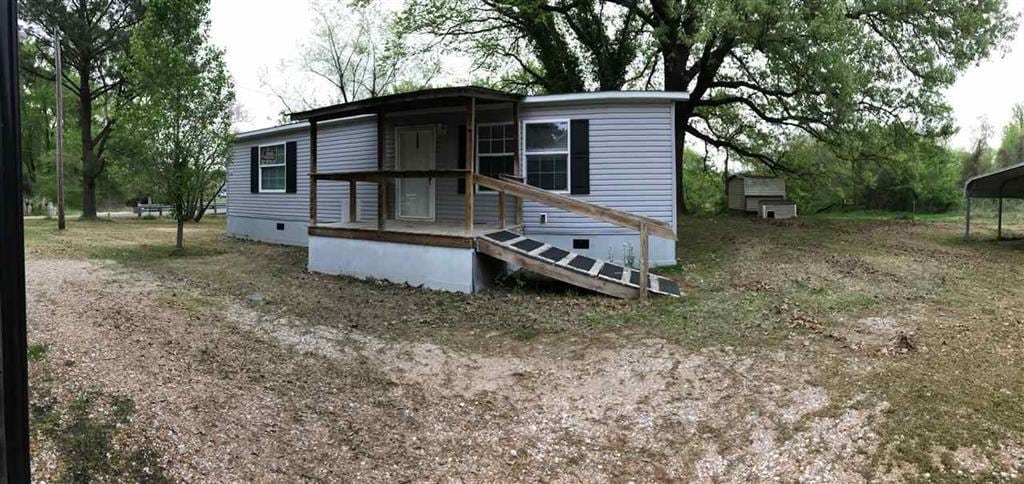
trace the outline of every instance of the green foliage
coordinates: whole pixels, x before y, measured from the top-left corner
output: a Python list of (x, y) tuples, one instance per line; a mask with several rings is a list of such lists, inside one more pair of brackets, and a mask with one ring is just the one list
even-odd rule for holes
[(618, 90), (636, 81), (635, 76), (642, 75), (644, 61), (649, 59), (641, 54), (649, 40), (643, 34), (638, 15), (604, 0), (570, 3), (535, 0), (464, 1), (459, 0), (413, 0), (406, 3), (397, 25), (398, 29), (407, 34), (424, 34), (442, 43), (445, 49), (470, 54), (479, 70), (488, 74), (487, 83), (505, 90), (552, 93), (578, 92), (590, 89)]
[(701, 156), (691, 150), (687, 149), (684, 154), (684, 170), (683, 181), (688, 199), (689, 208), (695, 212), (704, 213), (714, 213), (721, 212), (725, 207), (725, 199), (724, 174)]
[(1003, 129), (1002, 138), (1000, 146), (995, 156), (995, 162), (998, 167), (1005, 167), (1014, 165), (1024, 163), (1024, 103), (1018, 103), (1013, 108), (1010, 122)]
[(856, 209), (938, 213), (947, 211), (961, 203), (961, 160), (958, 154), (931, 139), (918, 137), (895, 126), (890, 127), (874, 126), (862, 138), (861, 152), (874, 152), (885, 151), (885, 156), (865, 157), (849, 157), (842, 153), (837, 153), (827, 145), (808, 138), (798, 139), (787, 145), (786, 161), (793, 172), (786, 177), (789, 196), (800, 204), (805, 214), (823, 210)]
[(224, 181), (231, 143), (231, 108), (234, 101), (233, 87), (223, 60), (223, 53), (208, 43), (208, 20), (209, 0), (153, 0), (148, 3), (147, 15), (133, 33), (129, 77), (138, 96), (126, 111), (125, 124), (136, 144), (124, 147), (136, 154), (134, 169), (143, 174), (161, 201), (170, 205), (179, 223), (179, 248), (181, 244), (181, 223), (201, 215), (202, 207), (218, 193)]
[(77, 144), (80, 162), (77, 173), (64, 172), (66, 180), (75, 174), (81, 179), (79, 194), (84, 217), (95, 217), (97, 209), (97, 192), (108, 164), (107, 147), (115, 130), (116, 112), (119, 104), (131, 98), (124, 76), (123, 59), (127, 53), (131, 31), (143, 13), (143, 2), (138, 0), (18, 0), (20, 25), (28, 42), (22, 44), (28, 55), (22, 57), (22, 72), (49, 82), (55, 80), (53, 39), (55, 32), (59, 33), (63, 62), (62, 76), (66, 94), (67, 114), (77, 114), (77, 137), (67, 137), (66, 145)]

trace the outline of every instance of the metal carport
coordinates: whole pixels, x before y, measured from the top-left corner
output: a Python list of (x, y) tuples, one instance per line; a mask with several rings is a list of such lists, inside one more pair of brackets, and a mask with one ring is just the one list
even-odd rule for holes
[(1022, 163), (968, 179), (964, 186), (965, 204), (965, 240), (969, 240), (970, 234), (971, 210), (971, 199), (978, 198), (998, 199), (998, 211), (997, 238), (1002, 239), (1002, 227), (1003, 199), (1009, 198), (1014, 199), (1024, 199), (1024, 163)]

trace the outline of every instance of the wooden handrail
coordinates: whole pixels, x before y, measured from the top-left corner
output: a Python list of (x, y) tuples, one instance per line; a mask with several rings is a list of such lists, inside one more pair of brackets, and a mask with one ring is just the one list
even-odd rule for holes
[(374, 170), (332, 173), (309, 173), (312, 180), (346, 181), (379, 182), (397, 178), (455, 178), (467, 176), (471, 171), (463, 169), (447, 169), (445, 170)]
[(559, 194), (554, 193), (520, 182), (509, 179), (499, 179), (478, 174), (473, 175), (474, 183), (494, 190), (507, 192), (512, 195), (600, 220), (633, 230), (641, 231), (645, 225), (650, 234), (672, 240), (677, 240), (677, 235), (669, 224), (652, 218), (640, 216)]

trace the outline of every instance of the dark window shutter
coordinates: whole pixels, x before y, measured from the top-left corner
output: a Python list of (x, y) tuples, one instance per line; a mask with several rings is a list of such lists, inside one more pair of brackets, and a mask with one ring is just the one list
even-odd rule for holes
[(297, 142), (288, 142), (286, 145), (286, 193), (297, 193)]
[[(467, 165), (467, 147), (466, 126), (462, 125), (458, 127), (458, 146), (457, 169), (466, 169)], [(457, 194), (465, 194), (465, 178), (457, 178)]]
[(252, 147), (251, 150), (250, 177), (250, 185), (251, 193), (259, 193), (259, 147)]
[(570, 133), (571, 137), (570, 144), (570, 194), (590, 194), (589, 131), (589, 120), (572, 120), (570, 126)]

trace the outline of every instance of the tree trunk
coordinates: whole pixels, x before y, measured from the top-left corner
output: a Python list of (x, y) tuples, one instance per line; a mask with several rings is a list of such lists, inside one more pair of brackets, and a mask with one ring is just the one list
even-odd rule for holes
[(176, 249), (183, 249), (183, 231), (185, 220), (179, 217), (177, 220)]
[[(677, 148), (674, 162), (677, 175), (676, 194), (676, 208), (678, 215), (687, 213), (684, 166), (686, 127), (693, 112), (693, 106), (688, 100), (676, 103), (675, 124), (674, 129)], [(683, 52), (684, 46), (680, 43), (672, 48), (663, 47), (664, 77), (665, 91), (686, 91), (688, 87), (685, 77), (685, 67), (686, 57)]]
[(79, 83), (80, 95), (79, 123), (82, 147), (82, 218), (93, 219), (97, 217), (96, 196), (97, 161), (95, 157), (92, 130), (92, 96), (88, 68), (79, 70), (80, 85)]
[(199, 223), (205, 214), (205, 213), (213, 203), (215, 203), (217, 197), (224, 188), (226, 183), (227, 182), (223, 182), (220, 186), (206, 203), (201, 203), (193, 220), (194, 222)]

